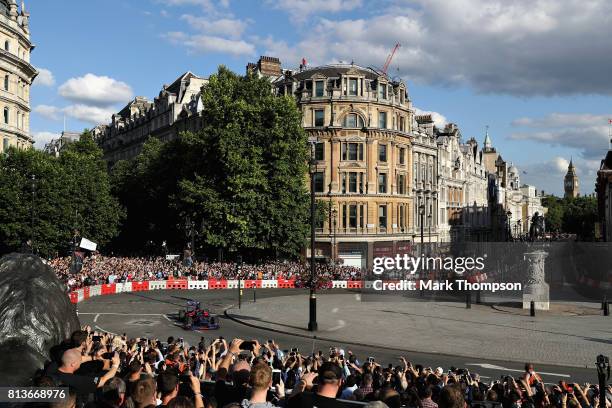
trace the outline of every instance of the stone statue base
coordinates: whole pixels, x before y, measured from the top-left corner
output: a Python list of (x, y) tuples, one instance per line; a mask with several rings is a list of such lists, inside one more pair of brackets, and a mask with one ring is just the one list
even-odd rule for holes
[(525, 285), (523, 288), (523, 309), (530, 309), (531, 305), (531, 301), (534, 301), (536, 310), (550, 310), (549, 291), (549, 285), (546, 283), (535, 284)]
[(549, 286), (545, 281), (545, 260), (548, 254), (544, 251), (540, 249), (524, 254), (524, 258), (527, 264), (527, 271), (526, 282), (523, 288), (523, 309), (530, 309), (531, 305), (531, 301), (535, 301), (535, 310), (549, 310), (550, 306), (549, 297)]

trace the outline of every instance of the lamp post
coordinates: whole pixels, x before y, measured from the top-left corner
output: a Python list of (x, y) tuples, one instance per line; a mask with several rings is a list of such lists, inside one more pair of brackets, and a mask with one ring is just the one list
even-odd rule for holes
[(422, 204), (419, 206), (420, 224), (420, 240), (422, 246), (424, 242), (424, 220), (425, 210), (425, 206), (426, 205)]
[(431, 210), (430, 208), (430, 212), (427, 218), (428, 218), (428, 243), (430, 243), (431, 245), (432, 239), (431, 232), (432, 216)]
[(336, 263), (337, 257), (336, 255), (337, 251), (336, 247), (337, 245), (336, 236), (337, 216), (338, 212), (336, 207), (334, 206), (332, 209), (332, 224), (333, 232), (332, 230), (333, 236), (332, 235), (333, 240), (332, 251), (333, 273), (335, 277), (336, 267)]
[(315, 180), (314, 178), (316, 169), (315, 152), (315, 145), (314, 141), (311, 145), (311, 153), (309, 170), (310, 172), (310, 196), (311, 200), (310, 205), (310, 276), (309, 316), (308, 329), (310, 331), (316, 331), (318, 327), (316, 315), (316, 302), (315, 261)]
[(519, 219), (517, 222), (517, 234), (520, 239), (523, 236), (523, 232), (521, 228), (522, 220)]
[(510, 241), (512, 238), (511, 223), (512, 213), (511, 211), (507, 211), (506, 216), (507, 214), (507, 232), (508, 236), (507, 240)]

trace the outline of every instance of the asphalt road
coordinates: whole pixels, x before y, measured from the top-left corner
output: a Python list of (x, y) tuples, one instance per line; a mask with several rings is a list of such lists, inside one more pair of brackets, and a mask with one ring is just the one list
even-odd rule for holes
[[(220, 336), (230, 339), (237, 337), (244, 339), (257, 339), (262, 342), (272, 338), (284, 349), (298, 347), (301, 353), (307, 354), (320, 350), (326, 353), (332, 345), (354, 352), (362, 362), (370, 356), (383, 365), (391, 363), (395, 365), (400, 364), (399, 357), (403, 356), (415, 364), (421, 364), (426, 367), (442, 367), (446, 372), (451, 366), (468, 368), (472, 372), (477, 372), (488, 382), (506, 375), (519, 376), (523, 371), (523, 363), (496, 360), (494, 356), (479, 356), (469, 357), (403, 350), (374, 348), (360, 343), (360, 339), (355, 339), (352, 345), (333, 344), (329, 342), (306, 338), (294, 335), (273, 332), (248, 326), (223, 316), (224, 309), (237, 304), (237, 290), (198, 291), (176, 290), (161, 291), (135, 292), (95, 297), (78, 304), (79, 318), (82, 324), (88, 324), (97, 329), (119, 334), (125, 333), (131, 337), (157, 338), (165, 341), (170, 336), (183, 337), (188, 344), (196, 344), (202, 335), (208, 341)], [(175, 320), (178, 311), (188, 299), (195, 299), (200, 301), (214, 313), (219, 314), (221, 326), (220, 330), (199, 332), (183, 330)], [(595, 367), (579, 368), (551, 364), (536, 366), (536, 370), (541, 374), (545, 382), (556, 383), (560, 380), (597, 383)], [(257, 298), (284, 296), (304, 292), (297, 289), (270, 290), (258, 289)], [(307, 305), (295, 305), (304, 308), (304, 319), (294, 324), (306, 326), (308, 318)], [(244, 290), (243, 302), (252, 302), (252, 290)], [(510, 338), (507, 344), (500, 344), (500, 347), (512, 347), (512, 342)], [(323, 309), (318, 313), (326, 313)]]

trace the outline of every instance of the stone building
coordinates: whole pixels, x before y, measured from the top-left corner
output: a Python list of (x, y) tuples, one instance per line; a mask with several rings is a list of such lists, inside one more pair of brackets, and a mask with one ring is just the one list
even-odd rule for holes
[(44, 150), (45, 153), (52, 155), (56, 157), (59, 157), (63, 149), (69, 144), (79, 140), (81, 136), (81, 132), (73, 132), (63, 131), (58, 139), (53, 139), (45, 145)]
[(579, 193), (579, 182), (574, 165), (573, 164), (573, 160), (570, 160), (569, 167), (568, 165), (568, 170), (564, 178), (564, 198), (573, 198), (578, 197)]
[(431, 115), (420, 115), (415, 117), (415, 123), (411, 134), (413, 147), (412, 186), (412, 191), (414, 202), (412, 218), (414, 219), (415, 232), (414, 237), (414, 242), (421, 242), (421, 232), (425, 244), (439, 241), (438, 224), (439, 219), (438, 206), (438, 188), (439, 174), (438, 149), (436, 129)]
[(200, 90), (207, 80), (190, 72), (186, 72), (169, 85), (164, 85), (158, 96), (152, 102), (145, 97), (138, 96), (130, 102), (119, 112), (113, 115), (110, 124), (95, 127), (92, 131), (93, 136), (104, 151), (104, 157), (110, 168), (119, 160), (125, 160), (133, 158), (139, 154), (145, 141), (150, 137), (156, 137), (163, 141), (169, 141), (183, 131), (198, 131), (202, 126), (201, 117), (202, 105)]
[(612, 149), (609, 149), (605, 157), (601, 162), (600, 167), (597, 173), (596, 186), (596, 191), (598, 203), (598, 209), (601, 240), (608, 242), (612, 241)]
[(38, 73), (30, 63), (30, 54), (34, 47), (30, 40), (29, 15), (23, 3), (20, 11), (15, 0), (0, 0), (0, 79), (2, 86), (0, 93), (0, 108), (2, 115), (0, 122), (0, 138), (2, 142), (0, 146), (0, 153), (12, 146), (19, 148), (30, 148), (33, 144), (33, 140), (30, 134), (29, 124), (30, 118), (30, 87)]
[[(317, 230), (317, 244), (315, 256), (341, 260), (345, 263), (364, 267), (371, 264), (372, 258), (410, 250), (409, 245), (415, 238), (414, 221), (412, 163), (413, 111), (405, 83), (393, 80), (380, 72), (353, 64), (333, 64), (316, 67), (304, 67), (299, 71), (285, 71), (272, 81), (278, 95), (294, 95), (303, 114), (303, 124), (313, 145), (316, 163), (315, 178), (315, 191), (317, 199), (326, 201), (331, 209), (329, 217)], [(252, 70), (261, 63), (248, 65)]]

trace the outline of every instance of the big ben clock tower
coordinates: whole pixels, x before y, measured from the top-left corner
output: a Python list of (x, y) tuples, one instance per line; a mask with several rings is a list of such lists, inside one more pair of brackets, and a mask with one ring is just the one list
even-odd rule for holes
[(564, 179), (564, 190), (565, 192), (564, 197), (568, 198), (576, 198), (579, 194), (579, 184), (578, 177), (576, 173), (574, 165), (572, 159), (570, 161), (567, 172)]

